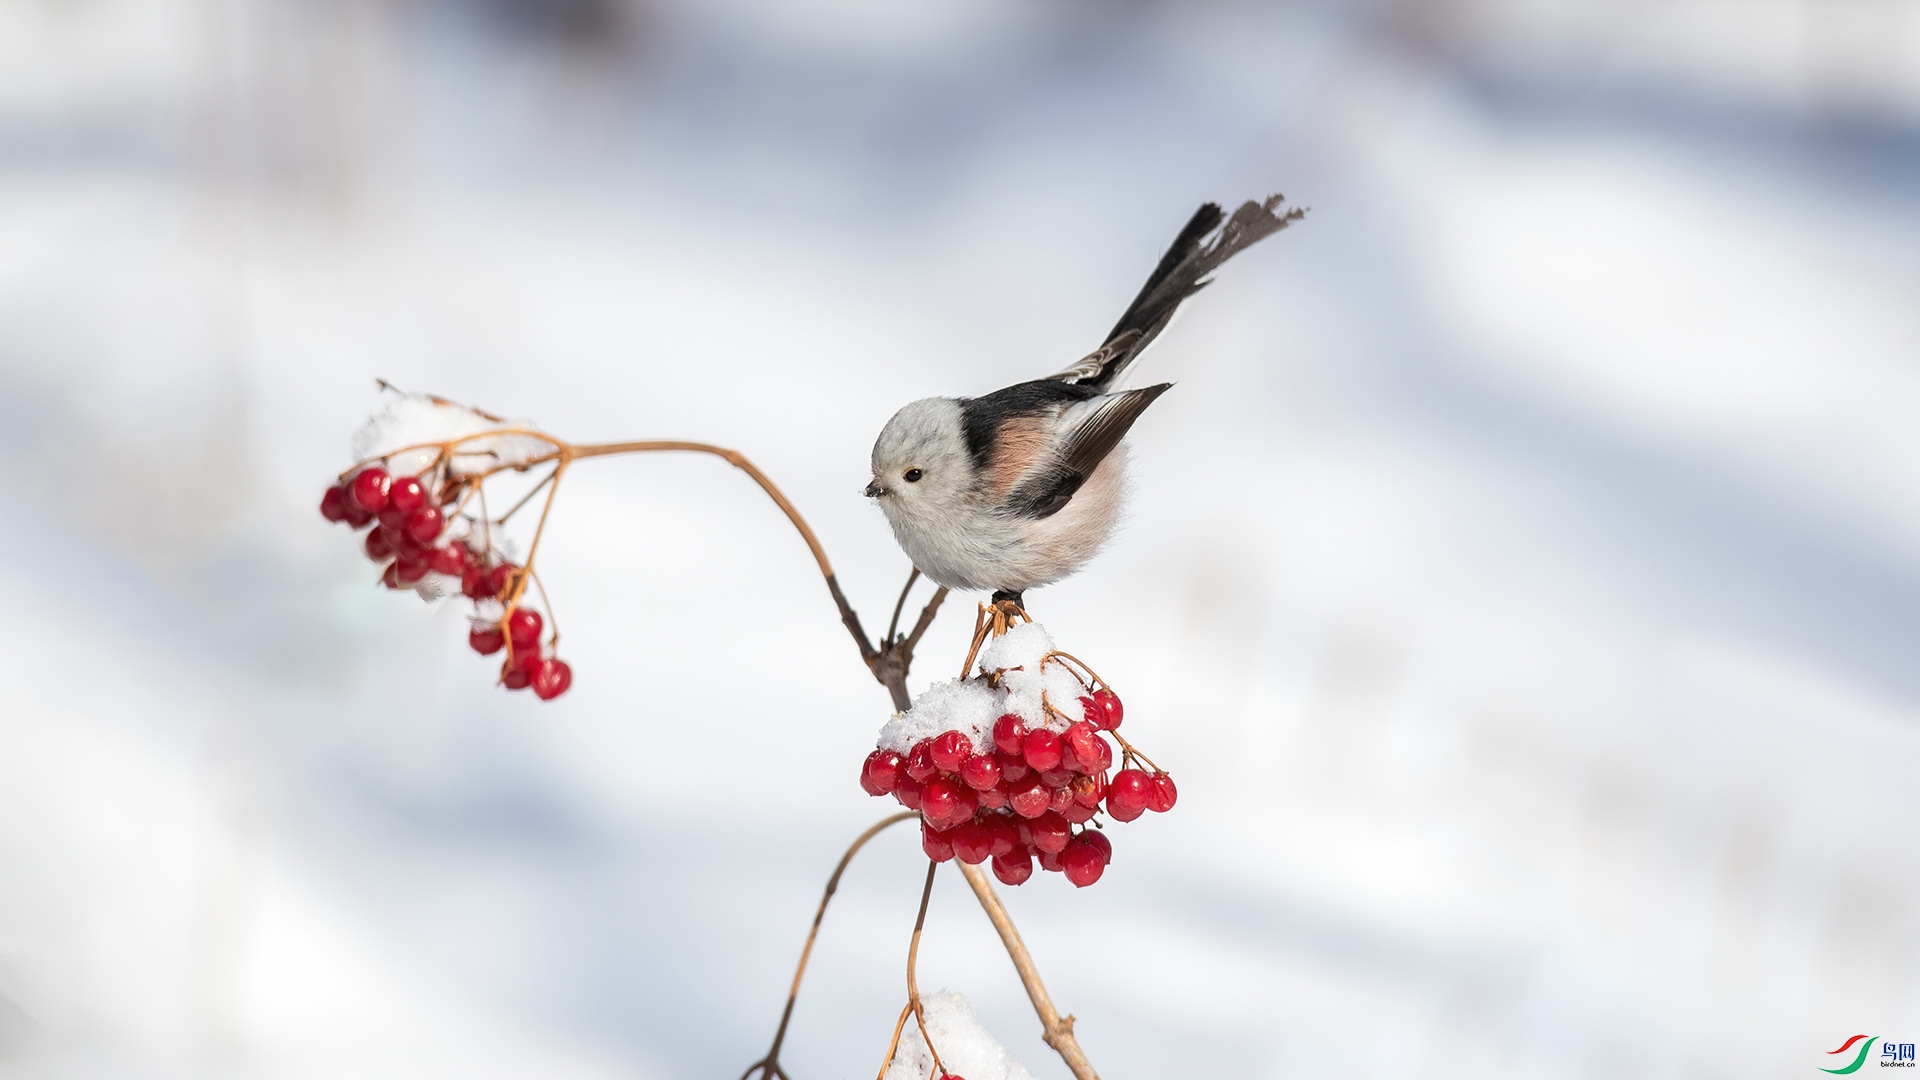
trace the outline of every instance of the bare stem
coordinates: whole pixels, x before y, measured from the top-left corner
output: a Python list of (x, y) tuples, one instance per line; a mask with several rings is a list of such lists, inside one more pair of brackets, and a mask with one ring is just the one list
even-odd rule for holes
[(779, 1056), (789, 1025), (812, 949), (829, 903), (837, 890), (841, 878), (855, 855), (874, 837), (891, 826), (916, 817), (916, 812), (906, 811), (888, 817), (872, 826), (855, 839), (840, 859), (827, 884), (805, 943), (775, 1037), (766, 1058), (749, 1066), (740, 1079), (745, 1080), (758, 1069), (764, 1078), (786, 1075), (780, 1065)]
[(556, 468), (531, 489), (518, 502), (492, 523), (498, 525), (503, 525), (538, 494), (556, 479), (560, 470)]
[[(934, 1077), (945, 1077), (947, 1073), (926, 1027), (923, 1008), (917, 987), (916, 974), (917, 954), (935, 876), (940, 863), (930, 860), (911, 940), (907, 966), (908, 1008), (914, 1015), (923, 1041), (933, 1059)], [(897, 1050), (899, 1033), (904, 1021), (904, 1012), (901, 1025), (897, 1025), (894, 1036), (880, 1070), (880, 1074), (883, 1078)]]
[(920, 572), (916, 566), (911, 572), (909, 577), (901, 592), (890, 621), (888, 629), (882, 640), (882, 647), (896, 640), (899, 620), (905, 605), (906, 600), (913, 586), (920, 576)]
[(1078, 1080), (1098, 1080), (1098, 1075), (1078, 1045), (1073, 1031), (1075, 1020), (1073, 1016), (1060, 1016), (1045, 988), (1040, 975), (1019, 933), (982, 868), (977, 865), (959, 863), (961, 871), (1000, 936), (1043, 1026), (1043, 1040), (1060, 1055)]

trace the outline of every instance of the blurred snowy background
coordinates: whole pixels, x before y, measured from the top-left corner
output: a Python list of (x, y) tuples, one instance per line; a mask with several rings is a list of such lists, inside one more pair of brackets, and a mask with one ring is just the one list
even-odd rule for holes
[[(801, 544), (751, 483), (711, 458), (600, 460), (571, 474), (543, 558), (578, 680), (556, 704), (501, 692), (463, 642), (461, 612), (378, 591), (350, 536), (314, 510), (384, 378), (535, 419), (574, 440), (689, 436), (744, 449), (810, 514), (870, 628), (882, 621), (908, 567), (860, 490), (872, 435), (909, 398), (981, 391), (1053, 370), (1095, 344), (1194, 205), (1283, 191), (1312, 215), (1231, 264), (1150, 351), (1139, 375), (1180, 384), (1137, 428), (1133, 522), (1092, 570), (1029, 598), (1058, 640), (1118, 682), (1134, 736), (1181, 780), (1179, 810), (1120, 828), (1106, 879), (1081, 893), (1052, 876), (1007, 895), (1054, 993), (1105, 1076), (1806, 1075), (1851, 1033), (1920, 1036), (1920, 4), (1899, 0), (1213, 4), (1026, 2), (7, 0), (0, 11), (0, 571), (13, 606), (0, 639), (0, 1068), (18, 1074), (731, 1076), (765, 1051), (821, 884), (847, 840), (888, 809), (854, 784), (888, 701), (857, 661)], [(867, 1075), (894, 1019), (922, 861), (901, 829), (856, 862), (827, 921), (785, 1055), (796, 1075)], [(1063, 1077), (986, 922), (950, 871), (934, 895), (922, 985), (957, 989), (1039, 1076)], [(922, 648), (916, 686), (958, 668), (971, 601), (957, 597)]]

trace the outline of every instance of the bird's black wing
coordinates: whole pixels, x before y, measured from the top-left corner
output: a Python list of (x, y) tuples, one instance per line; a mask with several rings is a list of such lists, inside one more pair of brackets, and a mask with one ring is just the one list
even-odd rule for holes
[(1189, 220), (1098, 350), (1052, 378), (1102, 389), (1109, 387), (1167, 324), (1182, 301), (1207, 284), (1207, 276), (1238, 252), (1305, 216), (1302, 208), (1279, 210), (1285, 198), (1276, 194), (1261, 202), (1247, 201), (1222, 223), (1223, 213), (1218, 204), (1206, 203)]
[(983, 396), (961, 400), (961, 416), (963, 433), (969, 453), (977, 470), (985, 468), (992, 457), (998, 433), (1003, 425), (1014, 419), (1051, 413), (1060, 408), (1099, 396), (1099, 391), (1093, 387), (1050, 380), (1035, 380), (1006, 387)]
[(1116, 448), (1138, 417), (1155, 399), (1172, 387), (1170, 382), (1109, 395), (1063, 439), (1054, 466), (1021, 483), (1009, 496), (1007, 508), (1020, 515), (1033, 518), (1046, 518), (1064, 508), (1106, 457)]

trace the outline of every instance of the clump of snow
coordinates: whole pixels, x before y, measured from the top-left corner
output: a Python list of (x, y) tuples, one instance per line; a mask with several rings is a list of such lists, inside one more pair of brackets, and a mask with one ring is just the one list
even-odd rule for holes
[[(1033, 1074), (979, 1023), (964, 995), (945, 990), (921, 997), (927, 1030), (947, 1072), (967, 1080), (1034, 1080)], [(885, 1080), (925, 1080), (934, 1075), (934, 1064), (916, 1023), (909, 1017), (894, 1059), (885, 1074)]]
[(1014, 627), (1004, 634), (992, 639), (982, 648), (978, 660), (980, 671), (987, 672), (1018, 667), (1038, 669), (1043, 658), (1055, 648), (1054, 641), (1039, 622), (1027, 622)]
[(965, 731), (973, 741), (975, 753), (990, 752), (992, 726), (1001, 713), (1001, 696), (981, 678), (941, 682), (924, 691), (909, 710), (892, 718), (881, 728), (878, 747), (905, 754), (918, 742), (950, 730)]
[[(389, 455), (388, 471), (397, 476), (416, 475), (431, 466), (437, 456), (437, 445), (463, 439), (450, 461), (454, 473), (478, 472), (500, 464), (518, 464), (553, 451), (553, 444), (541, 438), (504, 430), (531, 424), (491, 419), (469, 408), (421, 394), (392, 393), (381, 411), (370, 418), (353, 439), (352, 450), (356, 462)], [(475, 438), (493, 430), (502, 434)], [(407, 450), (424, 444), (435, 448)]]
[[(1089, 690), (1066, 662), (1048, 656), (1054, 649), (1053, 640), (1039, 623), (1025, 623), (984, 645), (979, 658), (979, 676), (936, 684), (921, 694), (908, 711), (893, 718), (882, 727), (876, 746), (906, 755), (917, 742), (951, 730), (965, 731), (972, 740), (976, 754), (991, 752), (993, 725), (1001, 714), (1019, 715), (1030, 731), (1039, 727), (1061, 732), (1083, 714), (1077, 700)], [(1046, 710), (1049, 703), (1057, 713)]]
[[(1077, 719), (1082, 713), (1076, 702), (1088, 690), (1066, 662), (1049, 656), (1054, 650), (1054, 642), (1039, 623), (1024, 623), (993, 640), (983, 650), (978, 664), (982, 673), (994, 676), (1004, 694), (999, 712), (1019, 715), (1029, 729), (1045, 727), (1059, 732), (1071, 722), (1058, 714)], [(1045, 705), (1050, 704), (1059, 712), (1050, 714)]]

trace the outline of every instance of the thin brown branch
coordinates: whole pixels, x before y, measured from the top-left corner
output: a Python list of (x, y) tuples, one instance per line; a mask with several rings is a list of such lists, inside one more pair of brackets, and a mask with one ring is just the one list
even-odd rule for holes
[[(905, 712), (911, 705), (911, 696), (906, 687), (906, 680), (917, 644), (930, 625), (949, 591), (943, 585), (935, 592), (922, 612), (913, 630), (904, 640), (896, 638), (891, 627), (888, 637), (882, 641), (881, 647), (868, 663), (877, 680), (889, 690), (897, 712)], [(918, 574), (917, 568), (909, 578), (908, 589)], [(898, 606), (895, 614), (896, 624), (899, 611)], [(902, 602), (907, 594), (903, 589)]]
[(528, 503), (558, 476), (560, 470), (556, 467), (554, 471), (550, 473), (531, 489), (517, 502), (497, 519), (492, 523), (498, 525), (504, 525), (522, 508)]
[(834, 572), (820, 543), (803, 517), (776, 485), (748, 459), (737, 451), (705, 443), (680, 441), (637, 441), (632, 442), (571, 446), (566, 451), (567, 457), (580, 458), (614, 454), (642, 452), (679, 451), (705, 453), (721, 457), (750, 476), (783, 511), (807, 544), (823, 576), (831, 581)]
[(874, 837), (891, 826), (916, 817), (916, 812), (908, 811), (890, 816), (872, 826), (855, 839), (840, 859), (827, 884), (805, 943), (775, 1037), (766, 1057), (748, 1067), (740, 1079), (745, 1080), (758, 1069), (764, 1080), (773, 1076), (786, 1077), (778, 1059), (811, 953), (829, 903), (836, 892), (841, 878), (855, 855)]
[[(924, 1018), (924, 1012), (917, 986), (916, 975), (917, 953), (929, 904), (932, 886), (939, 866), (938, 862), (930, 860), (911, 940), (907, 966), (908, 1008), (913, 1012), (924, 1044), (933, 1060), (933, 1077), (945, 1077), (947, 1072), (927, 1030)], [(883, 1078), (891, 1063), (898, 1044), (899, 1029), (897, 1025), (893, 1042), (889, 1046), (887, 1058), (882, 1064), (879, 1075)]]
[(910, 1000), (902, 1009), (897, 1019), (895, 1027), (892, 1032), (889, 1044), (876, 1080), (884, 1080), (885, 1075), (897, 1052), (898, 1046), (906, 1021), (913, 1013), (913, 1005)]
[(908, 596), (913, 586), (920, 576), (920, 572), (916, 565), (910, 573), (893, 610), (888, 629), (881, 642), (883, 648), (896, 640), (899, 620), (902, 613)]
[(1061, 1017), (1047, 992), (1030, 954), (982, 867), (960, 862), (961, 871), (1000, 936), (1043, 1026), (1043, 1040), (1060, 1055), (1078, 1080), (1098, 1080), (1098, 1075), (1080, 1048), (1073, 1032), (1075, 1017)]
[(930, 626), (949, 590), (943, 585), (936, 592), (923, 610), (915, 626), (903, 643), (906, 657), (910, 661), (913, 649)]

